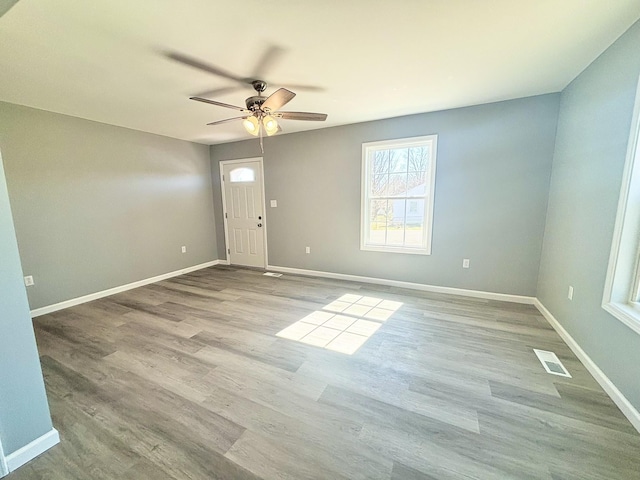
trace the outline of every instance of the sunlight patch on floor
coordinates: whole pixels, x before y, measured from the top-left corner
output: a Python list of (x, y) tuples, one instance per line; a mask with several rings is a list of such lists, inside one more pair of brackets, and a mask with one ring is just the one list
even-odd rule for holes
[(382, 323), (390, 318), (404, 303), (371, 297), (346, 294), (325, 306), (321, 310), (315, 311), (276, 334), (279, 337), (307, 344), (350, 355), (354, 353), (381, 327)]

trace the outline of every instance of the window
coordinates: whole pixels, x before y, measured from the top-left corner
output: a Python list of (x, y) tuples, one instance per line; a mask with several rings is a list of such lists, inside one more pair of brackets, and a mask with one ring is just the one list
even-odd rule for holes
[(603, 308), (638, 333), (640, 333), (640, 172), (640, 82), (639, 82), (629, 142), (620, 195), (608, 270), (603, 298)]
[(363, 144), (361, 226), (361, 250), (419, 254), (431, 254), (431, 246), (437, 135), (427, 136)]
[(254, 170), (250, 168), (241, 167), (231, 170), (229, 174), (230, 178), (230, 182), (234, 183), (237, 182), (253, 182), (255, 179), (255, 174)]

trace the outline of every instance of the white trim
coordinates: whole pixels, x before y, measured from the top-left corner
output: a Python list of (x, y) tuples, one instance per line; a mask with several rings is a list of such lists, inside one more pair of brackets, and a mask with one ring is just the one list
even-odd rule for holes
[(594, 378), (622, 412), (638, 432), (640, 432), (640, 413), (587, 354), (544, 305), (536, 297), (534, 304), (540, 312), (573, 352)]
[(9, 471), (3, 449), (1, 441), (0, 442), (0, 477), (2, 477), (8, 474), (10, 472)]
[(30, 312), (33, 318), (94, 300), (139, 287), (198, 270), (223, 263), (225, 261), (216, 260), (193, 266), (141, 280), (127, 284), (75, 298), (70, 299), (62, 302), (35, 309)]
[[(433, 216), (435, 200), (435, 185), (437, 150), (437, 134), (430, 135), (363, 143), (362, 148), (361, 177), (361, 200), (360, 223), (360, 250), (390, 253), (399, 253), (419, 255), (431, 255), (433, 231)], [(399, 148), (415, 146), (424, 146), (428, 144), (432, 150), (428, 172), (430, 177), (428, 189), (423, 197), (416, 197), (424, 200), (425, 204), (424, 211), (424, 223), (423, 227), (424, 237), (423, 246), (417, 247), (366, 244), (369, 227), (369, 222), (367, 213), (369, 208), (369, 185), (370, 171), (369, 152), (379, 150), (385, 150), (390, 147)], [(407, 197), (397, 197), (402, 199)]]
[(309, 270), (287, 267), (268, 265), (266, 269), (284, 273), (335, 279), (391, 286), (395, 287), (446, 294), (459, 295), (470, 297), (524, 304), (534, 304), (535, 297), (472, 290), (423, 284), (379, 278), (353, 275), (321, 271)]
[(56, 429), (52, 428), (50, 431), (43, 435), (21, 448), (7, 456), (6, 460), (9, 472), (12, 472), (60, 442), (60, 438)]
[(262, 159), (262, 157), (248, 157), (246, 158), (237, 159), (229, 160), (220, 160), (219, 164), (220, 163), (230, 164), (245, 163), (249, 161), (254, 161), (258, 159)]
[[(636, 300), (637, 291), (639, 287), (640, 268), (637, 235), (640, 229), (637, 204), (640, 197), (640, 126), (640, 79), (637, 87), (629, 140), (621, 184), (620, 193), (603, 295), (602, 304), (603, 309), (628, 326), (637, 333), (640, 333), (640, 313), (628, 303)], [(633, 211), (629, 211), (630, 204)]]
[(602, 308), (616, 318), (621, 321), (637, 333), (640, 334), (640, 322), (638, 319), (640, 312), (632, 306), (628, 304), (613, 302), (602, 304)]
[(219, 161), (219, 165), (221, 186), (221, 191), (223, 210), (223, 222), (225, 242), (225, 247), (227, 259), (225, 265), (231, 265), (230, 259), (228, 227), (227, 219), (225, 213), (227, 212), (224, 174), (224, 165), (228, 165), (258, 161), (260, 166), (262, 199), (263, 246), (264, 262), (263, 268), (267, 269), (268, 261), (267, 234), (266, 195), (265, 188), (263, 157), (253, 157), (233, 160), (223, 160)]

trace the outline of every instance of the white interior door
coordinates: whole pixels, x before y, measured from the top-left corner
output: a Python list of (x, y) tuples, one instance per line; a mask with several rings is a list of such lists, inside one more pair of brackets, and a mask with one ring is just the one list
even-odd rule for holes
[(262, 163), (261, 159), (250, 159), (248, 160), (221, 162), (223, 186), (223, 205), (225, 212), (225, 238), (227, 242), (228, 259), (230, 264), (265, 268), (265, 229), (264, 216)]

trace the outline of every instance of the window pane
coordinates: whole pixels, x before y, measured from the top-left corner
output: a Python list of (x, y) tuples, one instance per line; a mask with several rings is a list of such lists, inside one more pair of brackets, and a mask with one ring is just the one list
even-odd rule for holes
[(230, 171), (230, 182), (253, 182), (255, 179), (255, 173), (253, 169), (249, 168), (237, 168)]
[(391, 245), (400, 247), (404, 245), (404, 217), (398, 216), (393, 219), (387, 226), (387, 245)]
[(389, 150), (390, 165), (389, 169), (390, 173), (399, 173), (407, 171), (408, 155), (408, 148), (400, 148), (398, 149), (393, 149)]
[(415, 172), (409, 172), (407, 182), (407, 196), (419, 196), (421, 197), (425, 196), (427, 184), (427, 172), (423, 171), (419, 171)]
[(389, 212), (388, 216), (387, 233), (387, 245), (400, 246), (404, 245), (405, 227), (405, 220), (406, 200), (402, 199), (388, 201), (389, 205), (388, 208)]
[(388, 196), (388, 188), (389, 178), (388, 174), (383, 174), (381, 175), (372, 175), (371, 179), (370, 190), (370, 196), (375, 197), (381, 197)]
[(370, 200), (369, 219), (369, 243), (377, 245), (384, 245), (386, 240), (387, 220), (387, 200)]
[(385, 226), (387, 223), (388, 208), (388, 204), (387, 200), (372, 200), (370, 203), (370, 221), (372, 224), (377, 222), (381, 224), (381, 226)]
[(390, 174), (388, 182), (389, 183), (387, 196), (398, 197), (402, 197), (406, 196), (407, 186), (407, 173), (399, 173), (397, 174)]
[(427, 170), (428, 164), (428, 160), (429, 148), (425, 146), (420, 147), (413, 147), (409, 149), (408, 158), (408, 168), (409, 172), (422, 171)]
[(405, 246), (410, 247), (422, 247), (424, 244), (424, 218), (417, 219), (416, 216), (410, 219), (408, 215), (407, 220), (405, 238)]
[(407, 226), (412, 226), (418, 224), (422, 224), (423, 222), (426, 201), (423, 199), (412, 199), (408, 200), (409, 206), (407, 210), (406, 220)]
[(389, 150), (378, 150), (373, 152), (373, 163), (372, 174), (377, 174), (388, 173), (389, 169)]

